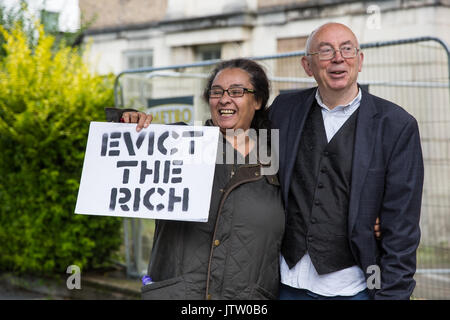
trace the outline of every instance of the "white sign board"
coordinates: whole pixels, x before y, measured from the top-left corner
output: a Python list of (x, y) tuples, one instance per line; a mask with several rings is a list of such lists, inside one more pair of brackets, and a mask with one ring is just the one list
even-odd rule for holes
[(161, 125), (154, 124), (136, 133), (136, 124), (118, 123), (91, 122), (75, 212), (81, 214), (160, 219), (191, 221), (207, 221), (216, 159), (219, 131), (217, 127)]

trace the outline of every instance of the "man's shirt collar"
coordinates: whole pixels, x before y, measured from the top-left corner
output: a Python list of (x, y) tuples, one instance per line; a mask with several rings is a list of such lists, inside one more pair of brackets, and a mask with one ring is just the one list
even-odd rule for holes
[(330, 109), (324, 104), (322, 100), (318, 88), (316, 91), (315, 97), (317, 102), (321, 108), (322, 108), (329, 112), (336, 112), (340, 111), (346, 114), (350, 112), (351, 113), (360, 105), (362, 94), (362, 92), (360, 88), (358, 88), (358, 93), (357, 95), (352, 101), (345, 105), (341, 105), (334, 107), (336, 108)]

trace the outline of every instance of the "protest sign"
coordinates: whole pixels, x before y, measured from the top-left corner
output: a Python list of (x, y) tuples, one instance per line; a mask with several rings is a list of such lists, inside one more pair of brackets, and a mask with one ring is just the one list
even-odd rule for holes
[(75, 213), (82, 214), (192, 221), (207, 221), (209, 210), (219, 133), (218, 127), (161, 125), (153, 124), (139, 132), (136, 132), (136, 124), (91, 122)]

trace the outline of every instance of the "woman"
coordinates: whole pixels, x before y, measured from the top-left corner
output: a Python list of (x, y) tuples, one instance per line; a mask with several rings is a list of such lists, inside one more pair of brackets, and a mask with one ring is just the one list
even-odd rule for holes
[[(279, 252), (285, 225), (284, 210), (277, 176), (265, 176), (261, 174), (262, 163), (249, 161), (256, 152), (256, 142), (245, 133), (250, 129), (270, 129), (266, 109), (269, 96), (269, 82), (263, 69), (256, 62), (245, 59), (235, 59), (220, 63), (211, 74), (204, 92), (204, 98), (210, 105), (211, 119), (207, 121), (207, 125), (219, 126), (224, 136), (225, 152), (218, 155), (214, 178), (208, 223), (204, 223), (161, 220), (156, 221), (154, 241), (148, 272), (153, 282), (142, 287), (142, 298), (147, 299), (276, 299), (278, 295), (279, 281)], [(151, 121), (151, 117), (138, 112), (124, 112), (123, 122), (139, 122), (138, 127), (147, 126)], [(237, 139), (228, 129), (234, 130), (241, 129)], [(226, 153), (231, 151), (234, 157), (226, 157)], [(233, 164), (223, 160), (234, 158)]]

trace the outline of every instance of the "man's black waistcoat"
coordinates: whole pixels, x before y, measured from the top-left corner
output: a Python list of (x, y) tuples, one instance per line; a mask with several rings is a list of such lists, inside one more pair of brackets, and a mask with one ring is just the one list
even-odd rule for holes
[(340, 270), (356, 264), (348, 244), (347, 224), (354, 139), (358, 109), (350, 117), (328, 143), (320, 108), (315, 101), (305, 122), (299, 147), (290, 188), (287, 211), (287, 224), (281, 251), (290, 269), (308, 252), (316, 270), (320, 275)]

